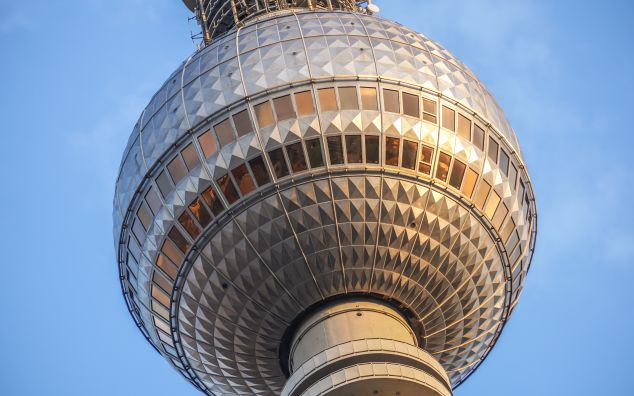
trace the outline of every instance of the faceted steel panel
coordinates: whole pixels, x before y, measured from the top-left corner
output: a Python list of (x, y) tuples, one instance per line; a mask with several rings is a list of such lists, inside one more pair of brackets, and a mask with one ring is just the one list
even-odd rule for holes
[[(114, 201), (114, 227), (122, 281), (128, 307), (146, 338), (193, 384), (209, 394), (279, 394), (286, 379), (280, 366), (278, 351), (282, 336), (294, 319), (309, 307), (327, 298), (354, 293), (369, 293), (399, 302), (421, 323), (420, 345), (442, 364), (455, 387), (462, 382), (489, 353), (520, 294), (533, 252), (537, 220), (534, 197), (516, 138), (497, 103), (473, 74), (460, 62), (434, 42), (395, 23), (375, 17), (343, 12), (292, 12), (262, 18), (220, 37), (186, 61), (155, 95), (137, 123), (124, 154)], [(376, 161), (372, 147), (379, 144)]]
[[(305, 81), (311, 78), (330, 78), (334, 76), (369, 76), (405, 82), (432, 89), (467, 106), (493, 124), (494, 128), (505, 136), (515, 151), (520, 151), (515, 135), (498, 104), (468, 68), (435, 42), (399, 24), (378, 17), (340, 12), (308, 12), (282, 16), (250, 25), (218, 39), (186, 61), (165, 83), (146, 108), (139, 122), (143, 150), (142, 157), (148, 168), (152, 167), (160, 155), (190, 128), (237, 101), (283, 85)], [(125, 182), (139, 173), (128, 162), (138, 161), (129, 155), (124, 160), (117, 187), (119, 202), (122, 208), (127, 208), (136, 185)]]

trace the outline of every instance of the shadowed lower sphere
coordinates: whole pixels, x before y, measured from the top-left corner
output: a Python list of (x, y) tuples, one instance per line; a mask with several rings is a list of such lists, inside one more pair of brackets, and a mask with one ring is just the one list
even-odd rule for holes
[(476, 369), (494, 346), (519, 297), (532, 256), (537, 227), (535, 199), (516, 135), (492, 95), (465, 65), (437, 43), (405, 27), (371, 14), (367, 2), (315, 1), (282, 2), (203, 0), (186, 2), (201, 21), (204, 45), (171, 75), (142, 112), (124, 152), (114, 200), (114, 235), (123, 292), (132, 316), (148, 341), (191, 383), (209, 395), (297, 395), (402, 394), (447, 395)]

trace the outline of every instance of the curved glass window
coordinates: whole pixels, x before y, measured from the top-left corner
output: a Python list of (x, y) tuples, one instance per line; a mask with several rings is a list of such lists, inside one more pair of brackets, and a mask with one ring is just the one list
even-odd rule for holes
[(158, 214), (159, 211), (162, 205), (161, 201), (154, 188), (155, 187), (151, 187), (148, 191), (145, 196), (145, 199), (150, 209), (154, 215)]
[(339, 165), (344, 163), (342, 141), (341, 136), (328, 136), (327, 139), (328, 148), (330, 160), (331, 165)]
[(224, 209), (224, 205), (222, 203), (220, 199), (219, 200), (215, 191), (212, 187), (207, 188), (201, 195), (204, 201), (215, 216), (219, 215)]
[(251, 176), (247, 168), (246, 164), (243, 164), (231, 170), (239, 189), (243, 196), (251, 192), (255, 189), (255, 185)]
[(452, 131), (455, 131), (455, 112), (454, 110), (444, 106), (442, 106), (442, 127)]
[(449, 179), (449, 184), (456, 189), (460, 189), (464, 176), (466, 169), (466, 165), (459, 160), (455, 159), (453, 163), (452, 168), (451, 175)]
[(308, 158), (310, 163), (310, 168), (316, 168), (324, 166), (323, 154), (322, 153), (321, 138), (314, 138), (305, 142), (308, 154)]
[(403, 149), (401, 166), (411, 170), (415, 170), (416, 168), (418, 149), (418, 143), (414, 142), (415, 141), (404, 140), (403, 145)]
[(403, 110), (403, 114), (409, 116), (417, 118), (421, 117), (420, 116), (420, 99), (418, 95), (414, 95), (409, 93), (403, 92), (402, 94)]
[(318, 97), (321, 111), (334, 111), (338, 110), (338, 108), (335, 90), (334, 88), (323, 88), (318, 90)]
[(303, 149), (301, 142), (297, 142), (286, 146), (286, 149), (291, 166), (292, 171), (295, 173), (304, 171), (308, 169)]
[(458, 135), (465, 139), (470, 141), (471, 139), (471, 120), (459, 113), (458, 116), (458, 127), (457, 129)]
[(346, 141), (346, 149), (347, 159), (348, 163), (362, 163), (363, 159), (362, 158), (362, 152), (361, 135), (348, 135), (345, 137)]
[(387, 89), (383, 89), (384, 111), (389, 112), (396, 113), (400, 113), (399, 92), (394, 90)]
[(470, 198), (472, 196), (479, 176), (478, 173), (469, 168), (466, 174), (462, 188), (462, 192), (468, 197)]
[(281, 121), (297, 117), (293, 105), (292, 100), (290, 95), (286, 95), (281, 97), (273, 99), (274, 106), (278, 121)]
[(254, 107), (258, 124), (260, 128), (263, 128), (271, 125), (274, 123), (274, 119), (270, 102), (266, 101)]
[(167, 175), (166, 171), (162, 171), (159, 175), (155, 180), (159, 189), (159, 190), (164, 198), (168, 197), (167, 196), (173, 188), (173, 187), (170, 180), (168, 175)]
[(259, 187), (261, 187), (271, 182), (264, 162), (262, 157), (258, 156), (248, 161), (252, 172)]
[(199, 143), (203, 151), (205, 158), (208, 159), (217, 152), (217, 143), (210, 130), (208, 130), (201, 134), (198, 138)]
[(423, 119), (426, 121), (436, 124), (437, 122), (437, 104), (435, 101), (425, 98), (423, 98)]
[(495, 163), (499, 162), (498, 161), (498, 157), (499, 145), (493, 138), (489, 138), (488, 153), (488, 157)]
[(373, 135), (365, 135), (365, 147), (366, 163), (373, 164), (380, 164), (380, 140), (379, 136)]
[(298, 115), (301, 116), (311, 115), (315, 113), (315, 110), (313, 101), (312, 92), (310, 91), (305, 91), (301, 92), (295, 93), (295, 103), (296, 101)]
[(484, 205), (491, 189), (491, 185), (484, 180), (482, 180), (479, 187), (474, 200), (474, 203), (481, 211), (484, 207)]
[(276, 177), (281, 178), (289, 175), (287, 163), (282, 150), (283, 149), (280, 148), (273, 150), (268, 153), (271, 164)]
[(509, 156), (504, 150), (500, 150), (499, 162), (499, 166), (505, 176), (508, 176), (509, 162)]
[(211, 223), (212, 217), (211, 215), (200, 199), (196, 198), (188, 207), (191, 212), (201, 226), (204, 228)]
[(439, 156), (436, 173), (436, 178), (445, 182), (447, 181), (447, 179), (451, 162), (451, 156), (445, 153), (441, 152)]
[(168, 237), (173, 241), (176, 246), (182, 253), (186, 253), (189, 250), (190, 246), (189, 242), (187, 240), (183, 235), (176, 227), (172, 227), (168, 234)]
[(189, 215), (187, 211), (184, 211), (179, 217), (179, 222), (191, 237), (195, 240), (200, 234), (200, 230), (196, 224), (193, 218)]
[(217, 182), (219, 186), (221, 191), (229, 203), (229, 204), (233, 204), (235, 202), (240, 198), (231, 179), (228, 174), (218, 179)]
[(359, 109), (359, 107), (356, 87), (339, 87), (339, 96), (341, 104), (341, 110), (355, 110)]
[(197, 153), (195, 148), (193, 144), (190, 144), (181, 151), (182, 156), (186, 166), (189, 171), (196, 169), (200, 165), (200, 161)]
[(399, 159), (400, 143), (400, 139), (396, 138), (392, 138), (386, 138), (385, 157), (385, 164), (391, 166), (398, 166)]
[(484, 151), (485, 137), (485, 132), (479, 125), (475, 124), (474, 123), (473, 134), (473, 140), (472, 140), (475, 146), (477, 147), (482, 151)]
[(433, 148), (422, 144), (421, 149), (421, 156), (419, 164), (419, 172), (424, 173), (430, 175), (431, 173), (431, 168), (434, 152)]
[(235, 140), (235, 136), (229, 119), (227, 118), (214, 126), (215, 132), (221, 147), (226, 145)]
[(377, 89), (372, 87), (360, 87), (361, 94), (362, 108), (365, 110), (371, 110), (376, 111), (378, 110), (377, 93)]
[(253, 128), (250, 117), (247, 110), (244, 110), (234, 115), (233, 114), (233, 119), (236, 130), (239, 137), (243, 136), (253, 131)]
[(179, 155), (178, 155), (168, 164), (167, 169), (175, 185), (179, 183), (187, 174), (188, 172), (183, 161)]

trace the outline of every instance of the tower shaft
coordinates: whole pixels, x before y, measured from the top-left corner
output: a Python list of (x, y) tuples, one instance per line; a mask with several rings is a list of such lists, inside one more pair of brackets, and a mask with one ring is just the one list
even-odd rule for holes
[(367, 299), (351, 298), (321, 308), (306, 318), (295, 332), (290, 353), (289, 367), (292, 374), (282, 392), (282, 396), (319, 395), (337, 396), (362, 395), (442, 396), (451, 396), (451, 386), (444, 370), (433, 357), (417, 346), (417, 337), (406, 319), (394, 308), (386, 303)]

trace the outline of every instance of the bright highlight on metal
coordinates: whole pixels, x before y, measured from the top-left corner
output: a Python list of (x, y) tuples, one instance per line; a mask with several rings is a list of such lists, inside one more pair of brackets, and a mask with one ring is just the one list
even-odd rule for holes
[(378, 8), (371, 2), (342, 1), (185, 0), (202, 25), (204, 45), (169, 77), (141, 114), (124, 152), (114, 199), (114, 234), (123, 294), (135, 322), (148, 341), (194, 386), (209, 395), (409, 395), (448, 395), (478, 367), (495, 344), (518, 299), (531, 263), (537, 229), (535, 197), (516, 135), (490, 92), (462, 62), (435, 42), (399, 24), (374, 15)]

